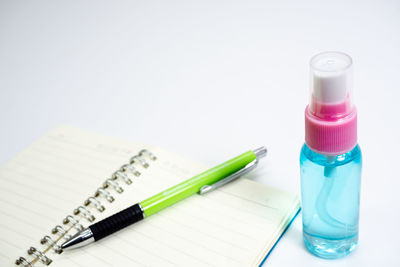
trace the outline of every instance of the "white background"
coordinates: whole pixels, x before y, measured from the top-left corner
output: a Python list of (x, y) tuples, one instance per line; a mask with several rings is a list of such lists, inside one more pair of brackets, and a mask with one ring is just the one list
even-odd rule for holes
[(343, 259), (330, 261), (317, 258), (306, 252), (302, 242), (300, 215), (267, 260), (265, 266), (400, 266), (399, 244), (400, 162), (399, 152), (400, 48), (400, 1), (394, 1), (168, 1), (0, 1), (0, 164), (6, 162), (43, 134), (60, 123), (64, 123), (132, 141), (154, 144), (209, 165), (216, 164), (232, 156), (264, 144), (270, 149), (268, 156), (250, 178), (300, 195), (299, 168), (299, 152), (304, 139), (304, 109), (308, 101), (308, 61), (311, 56), (321, 51), (338, 50), (350, 54), (354, 61), (355, 99), (359, 113), (359, 139), (364, 159), (361, 201), (360, 244), (356, 252)]

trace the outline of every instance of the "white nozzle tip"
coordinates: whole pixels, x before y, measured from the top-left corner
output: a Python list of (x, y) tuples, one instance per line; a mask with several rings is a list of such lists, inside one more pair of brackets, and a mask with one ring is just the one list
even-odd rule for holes
[(344, 53), (340, 52), (324, 52), (316, 55), (311, 59), (310, 64), (311, 68), (315, 71), (320, 71), (318, 72), (329, 74), (329, 73), (333, 74), (335, 73), (342, 72), (351, 67), (352, 63), (351, 57)]
[(349, 93), (351, 85), (351, 72), (352, 60), (350, 56), (340, 52), (324, 52), (314, 56), (310, 61), (311, 75), (311, 89), (313, 97), (322, 104), (337, 104), (346, 101), (349, 96)]

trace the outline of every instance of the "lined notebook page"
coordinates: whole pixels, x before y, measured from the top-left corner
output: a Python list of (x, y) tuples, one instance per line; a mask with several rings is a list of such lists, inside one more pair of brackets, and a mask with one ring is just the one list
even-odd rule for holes
[[(51, 229), (58, 225), (70, 230), (67, 234), (73, 234), (77, 231), (61, 221), (68, 215), (72, 215), (74, 209), (83, 205), (84, 201), (96, 191), (110, 175), (144, 147), (158, 156), (156, 161), (147, 160), (150, 166), (146, 169), (138, 165), (139, 177), (130, 176), (134, 183), (127, 185), (121, 180), (116, 180), (125, 191), (119, 194), (111, 187), (107, 189), (115, 198), (114, 202), (108, 203), (105, 198), (98, 198), (106, 208), (104, 212), (98, 212), (93, 205), (88, 208), (97, 221), (157, 193), (208, 168), (157, 148), (120, 140), (95, 134), (67, 126), (61, 126), (51, 131), (9, 162), (0, 168), (0, 266), (13, 266), (16, 259), (22, 256), (31, 261), (36, 258), (32, 255), (28, 255), (27, 250), (32, 246), (43, 252), (48, 247), (39, 243), (43, 236), (48, 235), (60, 244), (66, 239), (60, 233), (52, 234)], [(50, 266), (238, 266), (258, 266), (275, 243), (299, 208), (299, 201), (294, 195), (264, 186), (246, 179), (240, 179), (206, 195), (195, 195), (144, 220), (100, 241), (81, 249), (64, 252), (59, 255), (50, 250), (45, 254), (53, 261)], [(84, 226), (91, 225), (81, 213), (74, 216)], [(40, 261), (36, 261), (32, 266), (44, 266)]]

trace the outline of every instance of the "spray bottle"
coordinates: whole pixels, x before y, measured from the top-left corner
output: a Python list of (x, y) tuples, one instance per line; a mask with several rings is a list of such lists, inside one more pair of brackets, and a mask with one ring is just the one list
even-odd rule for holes
[(333, 259), (345, 256), (355, 249), (358, 241), (358, 232), (359, 210), (362, 159), (360, 149), (357, 143), (357, 110), (353, 104), (352, 93), (352, 60), (348, 55), (338, 52), (326, 52), (315, 55), (310, 61), (311, 87), (310, 102), (305, 111), (305, 143), (302, 148), (300, 159), (303, 231), (303, 236), (306, 247), (312, 253), (320, 257)]

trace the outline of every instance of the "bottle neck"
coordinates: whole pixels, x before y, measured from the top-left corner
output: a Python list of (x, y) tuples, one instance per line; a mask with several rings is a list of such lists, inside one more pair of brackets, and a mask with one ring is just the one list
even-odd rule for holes
[(305, 142), (309, 148), (317, 153), (329, 156), (333, 156), (346, 153), (352, 150), (357, 145), (357, 111), (354, 106), (351, 113), (347, 116), (335, 119), (324, 119), (313, 115), (310, 111), (307, 105), (305, 112)]
[(308, 144), (304, 144), (302, 148), (302, 154), (309, 160), (319, 165), (325, 166), (329, 164), (330, 165), (344, 165), (351, 161), (355, 160), (355, 159), (360, 157), (361, 153), (361, 151), (359, 145), (357, 144), (353, 149), (346, 153), (337, 155), (335, 156), (327, 156), (316, 152), (310, 149), (307, 145)]

